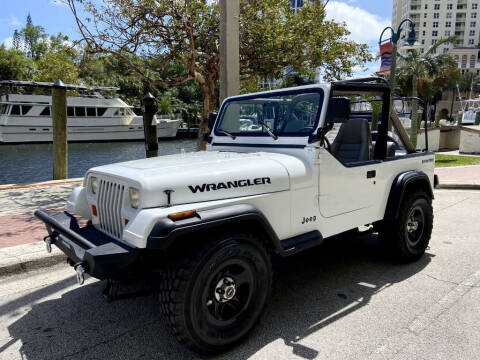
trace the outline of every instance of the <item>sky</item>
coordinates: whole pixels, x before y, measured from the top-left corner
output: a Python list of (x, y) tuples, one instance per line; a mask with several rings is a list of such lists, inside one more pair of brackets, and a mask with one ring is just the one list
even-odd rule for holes
[[(64, 33), (74, 40), (80, 38), (73, 16), (68, 7), (57, 0), (0, 0), (1, 9), (0, 14), (0, 43), (4, 43), (8, 46), (11, 45), (13, 30), (23, 28), (28, 13), (30, 13), (34, 24), (42, 26), (48, 34)], [(370, 47), (372, 54), (377, 55), (378, 51), (378, 39), (382, 30), (391, 23), (392, 0), (330, 0), (327, 6), (327, 17), (336, 21), (344, 21), (351, 33), (350, 38), (360, 43), (367, 43)], [(366, 72), (359, 68), (355, 68), (355, 76), (369, 75), (379, 69), (379, 61), (375, 61), (366, 65)]]

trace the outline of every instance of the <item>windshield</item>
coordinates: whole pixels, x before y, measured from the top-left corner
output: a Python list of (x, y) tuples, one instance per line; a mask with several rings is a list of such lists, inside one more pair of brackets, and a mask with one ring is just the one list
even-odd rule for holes
[(317, 125), (323, 99), (323, 92), (319, 89), (312, 89), (312, 90), (278, 93), (268, 94), (270, 95), (247, 96), (244, 98), (228, 100), (222, 111), (220, 119), (216, 128), (215, 134), (219, 136), (228, 136), (228, 134), (236, 136), (272, 136), (272, 132), (275, 136), (306, 136), (313, 132)]

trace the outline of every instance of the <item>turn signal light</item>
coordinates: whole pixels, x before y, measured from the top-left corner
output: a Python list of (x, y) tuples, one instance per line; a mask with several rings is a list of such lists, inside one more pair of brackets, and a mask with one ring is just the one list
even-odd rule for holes
[(184, 219), (190, 218), (196, 215), (196, 210), (187, 210), (189, 211), (185, 211), (171, 214), (167, 215), (169, 216), (167, 217), (173, 221), (176, 221)]
[(91, 205), (92, 210), (92, 214), (95, 216), (99, 216), (97, 214), (97, 209), (95, 205)]

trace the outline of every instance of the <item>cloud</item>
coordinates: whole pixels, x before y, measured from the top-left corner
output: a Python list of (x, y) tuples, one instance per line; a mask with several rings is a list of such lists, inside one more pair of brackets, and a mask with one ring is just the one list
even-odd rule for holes
[(49, 0), (49, 3), (52, 5), (64, 6), (64, 5), (66, 6), (67, 5), (64, 0)]
[(367, 77), (373, 75), (379, 70), (380, 66), (380, 61), (374, 61), (372, 62), (366, 63), (364, 67), (359, 66), (355, 66), (353, 69), (353, 75), (351, 78)]
[(13, 27), (17, 27), (22, 25), (18, 18), (12, 15), (13, 16), (11, 16), (7, 18), (0, 18), (0, 24), (8, 24), (8, 26)]
[(10, 17), (9, 25), (13, 27), (17, 27), (22, 25), (22, 24), (17, 17), (13, 16)]
[(387, 26), (391, 26), (391, 20), (386, 18), (382, 18), (363, 9), (357, 6), (352, 5), (355, 1), (350, 0), (349, 3), (334, 1), (329, 2), (326, 8), (327, 14), (327, 18), (339, 22), (345, 22), (348, 29), (351, 33), (348, 39), (361, 43), (376, 43), (383, 29)]

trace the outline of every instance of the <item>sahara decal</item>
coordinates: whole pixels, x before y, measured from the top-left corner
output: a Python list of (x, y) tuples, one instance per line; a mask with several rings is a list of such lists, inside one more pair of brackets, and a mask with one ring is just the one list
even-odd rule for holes
[(261, 177), (263, 178), (246, 179), (224, 182), (207, 184), (205, 183), (201, 185), (188, 186), (192, 193), (214, 191), (218, 190), (235, 188), (239, 187), (252, 186), (258, 185), (271, 184), (271, 179), (268, 177)]

